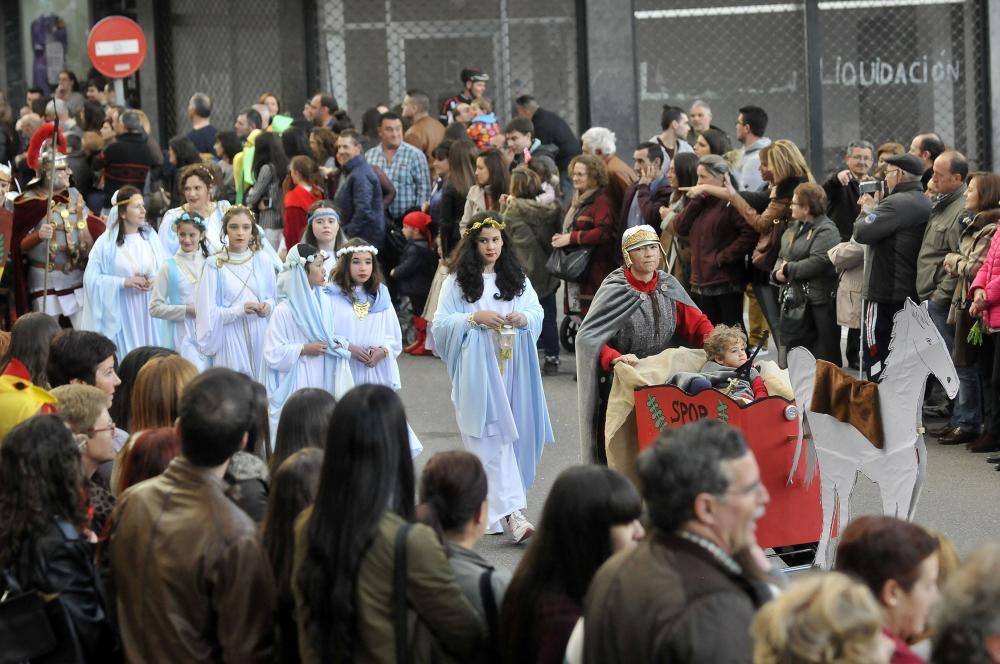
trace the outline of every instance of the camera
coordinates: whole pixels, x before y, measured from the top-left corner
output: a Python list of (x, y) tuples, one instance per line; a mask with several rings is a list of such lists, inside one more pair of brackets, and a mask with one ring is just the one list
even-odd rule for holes
[(884, 195), (884, 181), (876, 179), (859, 182), (859, 190), (860, 194), (877, 194)]

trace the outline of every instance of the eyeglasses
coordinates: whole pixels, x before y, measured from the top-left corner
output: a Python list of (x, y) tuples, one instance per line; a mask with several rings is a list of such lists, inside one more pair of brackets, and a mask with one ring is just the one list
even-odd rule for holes
[(760, 478), (748, 486), (740, 489), (728, 489), (724, 492), (716, 495), (721, 496), (731, 495), (739, 497), (740, 496), (745, 496), (756, 493), (759, 494), (764, 491), (764, 486)]
[(99, 428), (93, 428), (89, 430), (90, 435), (95, 435), (103, 432), (110, 431), (112, 432), (116, 430), (116, 425), (112, 420), (108, 426)]
[(886, 170), (885, 173), (885, 177), (887, 177), (892, 174), (897, 174), (901, 172), (901, 169), (897, 168), (896, 169)]

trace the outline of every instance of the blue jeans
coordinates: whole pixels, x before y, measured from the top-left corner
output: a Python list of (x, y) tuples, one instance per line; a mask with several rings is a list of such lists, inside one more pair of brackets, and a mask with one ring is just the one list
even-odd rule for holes
[(560, 354), (560, 345), (558, 327), (558, 320), (556, 300), (556, 291), (539, 298), (544, 314), (539, 342), (545, 356), (558, 358)]
[[(979, 432), (982, 423), (981, 390), (979, 371), (976, 367), (965, 367), (956, 369), (959, 380), (959, 392), (949, 424), (953, 427), (957, 427), (964, 431)], [(928, 312), (932, 321), (944, 340), (949, 351), (953, 350), (955, 327), (947, 323), (950, 304), (928, 300), (927, 304)]]

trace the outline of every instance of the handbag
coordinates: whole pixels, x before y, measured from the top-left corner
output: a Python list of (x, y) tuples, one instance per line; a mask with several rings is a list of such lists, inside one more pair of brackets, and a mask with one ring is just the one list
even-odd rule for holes
[(957, 309), (957, 317), (955, 323), (955, 329), (952, 358), (956, 368), (977, 367), (981, 347), (970, 344), (967, 340), (969, 332), (977, 319), (972, 317), (968, 311), (968, 303), (964, 307)]
[(573, 283), (580, 283), (585, 279), (594, 249), (594, 245), (579, 245), (574, 247), (564, 247), (555, 249), (546, 261), (546, 269), (555, 277)]
[(56, 649), (56, 638), (45, 607), (46, 602), (39, 593), (32, 591), (23, 591), (8, 569), (3, 571), (5, 589), (0, 600), (0, 662), (16, 662), (35, 659), (52, 652)]
[(768, 273), (773, 269), (780, 251), (781, 239), (785, 229), (785, 222), (783, 218), (773, 221), (768, 232), (760, 234), (752, 253), (751, 262), (754, 267), (764, 272)]
[(3, 570), (3, 577), (5, 589), (0, 599), (0, 663), (29, 661), (33, 664), (83, 664), (86, 659), (74, 625), (66, 608), (58, 594), (49, 595), (34, 591), (24, 591), (8, 570)]

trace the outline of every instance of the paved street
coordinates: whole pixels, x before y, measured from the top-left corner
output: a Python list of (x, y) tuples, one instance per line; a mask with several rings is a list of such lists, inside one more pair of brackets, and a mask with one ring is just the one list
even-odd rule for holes
[[(974, 455), (959, 447), (939, 446), (934, 439), (928, 439), (929, 459), (928, 479), (917, 512), (917, 522), (951, 536), (963, 555), (986, 541), (1000, 539), (1000, 474), (984, 461), (986, 455)], [(399, 361), (403, 384), (402, 396), (412, 425), (426, 448), (416, 462), (418, 476), (425, 460), (438, 451), (461, 447), (450, 394), (450, 385), (443, 362), (433, 357), (412, 357), (404, 354)], [(536, 483), (529, 493), (527, 515), (536, 525), (551, 484), (561, 470), (579, 462), (577, 426), (577, 395), (572, 355), (563, 354), (562, 374), (557, 377), (546, 377), (544, 383), (556, 441), (546, 448), (539, 467)], [(509, 543), (505, 536), (486, 536), (479, 548), (491, 561), (513, 570), (524, 549)], [(851, 505), (852, 515), (881, 513), (876, 486), (860, 476)], [(936, 426), (939, 422), (929, 421), (928, 426)]]

